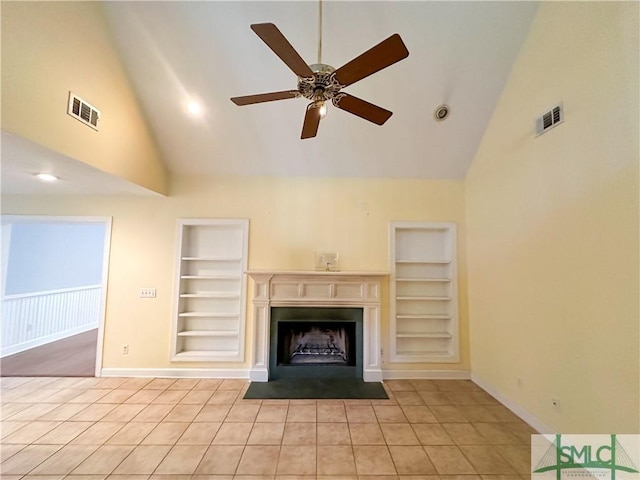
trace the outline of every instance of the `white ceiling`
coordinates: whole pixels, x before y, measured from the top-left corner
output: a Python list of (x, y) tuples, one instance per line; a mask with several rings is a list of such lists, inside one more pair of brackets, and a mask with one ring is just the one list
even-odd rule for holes
[[(394, 112), (392, 117), (381, 127), (331, 107), (327, 118), (321, 122), (317, 138), (299, 140), (307, 99), (296, 99), (239, 107), (232, 104), (229, 97), (295, 89), (297, 78), (249, 28), (252, 23), (274, 22), (307, 63), (317, 63), (318, 2), (180, 1), (124, 1), (103, 3), (118, 48), (142, 108), (171, 172), (189, 175), (249, 175), (363, 177), (464, 178), (537, 9), (537, 2), (389, 1), (323, 1), (323, 61), (337, 68), (391, 35), (399, 32), (410, 53), (408, 58), (344, 89), (349, 93)], [(57, 189), (95, 189), (94, 193), (123, 193), (131, 188), (139, 194), (148, 192), (75, 161), (75, 180)], [(30, 149), (18, 154), (18, 141), (7, 142), (3, 134), (2, 187), (4, 193), (30, 193), (34, 187), (15, 182), (15, 173), (27, 171), (19, 163), (28, 160)], [(186, 115), (186, 103), (193, 98), (204, 106), (204, 117), (196, 119)], [(434, 109), (444, 102), (451, 107), (450, 117), (440, 124), (433, 119)], [(71, 169), (70, 159), (52, 153), (47, 162), (59, 161)], [(83, 185), (82, 175), (88, 175), (88, 185)]]

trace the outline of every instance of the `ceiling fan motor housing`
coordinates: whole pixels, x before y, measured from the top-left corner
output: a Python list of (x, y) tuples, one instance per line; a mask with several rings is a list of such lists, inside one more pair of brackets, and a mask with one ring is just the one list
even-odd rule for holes
[(313, 72), (313, 77), (298, 77), (298, 89), (301, 95), (306, 98), (316, 102), (321, 102), (330, 100), (337, 96), (342, 87), (337, 81), (334, 74), (335, 68), (326, 64), (313, 64), (309, 66)]

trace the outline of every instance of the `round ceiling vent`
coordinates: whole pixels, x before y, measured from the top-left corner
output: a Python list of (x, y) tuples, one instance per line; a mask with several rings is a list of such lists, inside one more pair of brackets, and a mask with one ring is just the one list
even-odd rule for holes
[(448, 118), (449, 112), (449, 108), (446, 104), (442, 104), (435, 109), (434, 114), (434, 119), (437, 121), (442, 121)]

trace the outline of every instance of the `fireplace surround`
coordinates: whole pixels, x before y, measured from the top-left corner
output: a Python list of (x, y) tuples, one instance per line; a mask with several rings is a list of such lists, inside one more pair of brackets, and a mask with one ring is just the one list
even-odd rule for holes
[(271, 331), (272, 325), (271, 319), (273, 308), (281, 307), (320, 308), (345, 309), (352, 308), (362, 310), (362, 338), (361, 361), (362, 371), (361, 378), (366, 382), (382, 382), (380, 348), (381, 280), (389, 274), (385, 272), (337, 272), (315, 271), (249, 271), (248, 275), (254, 280), (253, 303), (253, 339), (251, 347), (252, 356), (251, 361), (250, 380), (256, 382), (265, 382), (272, 378), (270, 371), (272, 363), (278, 360), (272, 356), (278, 353), (272, 349)]

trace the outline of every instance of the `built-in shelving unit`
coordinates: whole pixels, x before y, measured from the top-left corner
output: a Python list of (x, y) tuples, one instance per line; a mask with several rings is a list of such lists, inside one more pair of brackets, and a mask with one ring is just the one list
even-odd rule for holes
[(247, 254), (248, 250), (248, 219), (180, 219), (178, 223), (178, 233), (176, 267), (177, 274), (174, 323), (171, 352), (173, 361), (242, 361), (244, 357), (244, 344)]
[(459, 361), (457, 303), (456, 230), (453, 223), (391, 222), (390, 227), (390, 281), (391, 307), (390, 358), (392, 362), (454, 362)]

